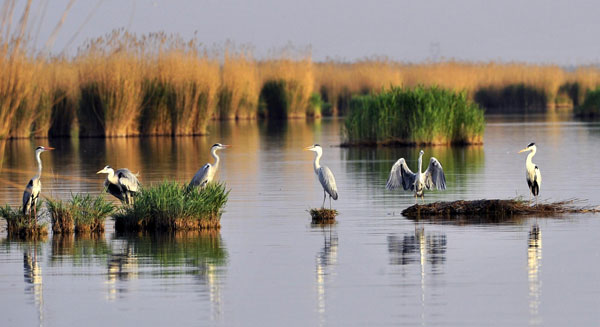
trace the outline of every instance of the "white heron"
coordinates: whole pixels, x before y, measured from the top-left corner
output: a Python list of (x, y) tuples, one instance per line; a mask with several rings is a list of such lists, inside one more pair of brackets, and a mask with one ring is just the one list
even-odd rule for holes
[(38, 167), (38, 171), (36, 175), (30, 180), (25, 189), (23, 195), (23, 205), (22, 209), (24, 215), (28, 213), (31, 220), (31, 212), (33, 208), (35, 218), (37, 216), (36, 207), (39, 195), (41, 191), (41, 184), (42, 164), (40, 156), (42, 152), (53, 150), (55, 149), (51, 147), (38, 146), (35, 151), (35, 156), (37, 163)]
[(537, 149), (535, 143), (530, 143), (527, 147), (519, 151), (519, 153), (528, 151), (530, 152), (527, 157), (525, 166), (526, 168), (526, 178), (528, 186), (530, 190), (530, 203), (531, 201), (531, 195), (536, 196), (536, 204), (542, 180), (541, 173), (537, 165), (532, 162), (532, 159), (535, 154)]
[(104, 183), (105, 190), (117, 198), (122, 202), (129, 204), (133, 204), (133, 196), (139, 191), (140, 183), (137, 177), (137, 174), (133, 174), (129, 169), (125, 168), (117, 169), (116, 171), (108, 165), (96, 173), (99, 174), (107, 174), (107, 177)]
[(404, 190), (409, 190), (414, 191), (416, 201), (418, 196), (424, 198), (424, 189), (430, 190), (435, 188), (439, 190), (446, 190), (446, 181), (444, 172), (441, 164), (435, 157), (431, 157), (428, 168), (425, 172), (422, 172), (422, 159), (424, 152), (422, 149), (419, 154), (418, 163), (418, 173), (413, 173), (408, 167), (404, 158), (401, 158), (395, 162), (391, 170), (386, 186), (387, 190), (392, 190), (402, 186)]
[(334, 176), (330, 169), (326, 166), (320, 166), (320, 159), (322, 155), (322, 147), (318, 144), (314, 144), (303, 149), (309, 151), (315, 152), (314, 166), (314, 170), (324, 190), (324, 198), (322, 208), (324, 207), (325, 201), (328, 193), (330, 200), (330, 210), (331, 208), (331, 199), (337, 200), (338, 198), (337, 188)]
[(189, 184), (188, 188), (198, 187), (198, 186), (202, 188), (212, 181), (218, 169), (220, 161), (220, 157), (215, 153), (219, 150), (222, 150), (231, 147), (231, 145), (224, 145), (219, 143), (215, 143), (211, 148), (210, 152), (215, 161), (213, 164), (208, 163), (206, 164), (196, 172)]

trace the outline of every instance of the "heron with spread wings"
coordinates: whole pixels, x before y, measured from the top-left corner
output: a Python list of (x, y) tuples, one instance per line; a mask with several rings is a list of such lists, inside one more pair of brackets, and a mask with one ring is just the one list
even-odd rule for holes
[(107, 177), (104, 183), (105, 190), (126, 204), (133, 204), (133, 196), (138, 192), (141, 185), (137, 177), (137, 174), (133, 174), (129, 169), (125, 168), (117, 169), (116, 171), (108, 165), (96, 173), (99, 174), (107, 174)]
[(400, 158), (392, 167), (386, 186), (387, 190), (392, 190), (401, 186), (405, 190), (409, 190), (414, 191), (415, 196), (415, 200), (419, 197), (424, 198), (424, 189), (430, 190), (435, 189), (442, 190), (446, 190), (446, 181), (444, 172), (441, 164), (435, 157), (431, 157), (428, 168), (425, 172), (422, 172), (422, 159), (424, 152), (422, 149), (419, 154), (418, 163), (418, 171), (414, 174), (408, 166), (404, 158)]
[(231, 147), (231, 145), (224, 145), (219, 143), (215, 143), (211, 148), (211, 155), (215, 160), (213, 164), (208, 163), (199, 169), (193, 177), (187, 189), (191, 189), (195, 187), (199, 187), (201, 188), (205, 186), (212, 181), (218, 169), (220, 161), (220, 157), (215, 153), (219, 150), (222, 150)]

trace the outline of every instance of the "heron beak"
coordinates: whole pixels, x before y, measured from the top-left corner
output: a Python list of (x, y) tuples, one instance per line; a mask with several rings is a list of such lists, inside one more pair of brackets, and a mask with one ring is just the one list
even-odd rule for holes
[(232, 145), (221, 145), (225, 148), (229, 148), (233, 146)]
[(310, 151), (312, 148), (312, 146), (307, 146), (309, 147), (306, 147), (302, 150), (306, 151)]
[(96, 173), (96, 174), (100, 174), (104, 172), (104, 170), (101, 170)]
[(528, 150), (527, 148), (521, 150), (517, 153), (521, 153), (524, 152)]
[(56, 148), (50, 147), (44, 147), (44, 150), (47, 151), (53, 150)]

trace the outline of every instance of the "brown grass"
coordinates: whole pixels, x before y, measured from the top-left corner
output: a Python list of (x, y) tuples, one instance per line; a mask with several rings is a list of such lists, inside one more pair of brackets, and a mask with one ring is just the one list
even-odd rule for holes
[(246, 52), (235, 53), (227, 50), (224, 55), (224, 63), (221, 70), (221, 88), (219, 94), (219, 104), (216, 118), (221, 119), (255, 119), (257, 115), (258, 100), (260, 89), (259, 73), (256, 61), (252, 58), (251, 54)]
[(312, 219), (312, 223), (315, 224), (328, 224), (335, 223), (335, 219), (336, 217), (339, 213), (337, 210), (333, 209), (319, 208), (321, 209), (314, 208), (309, 211)]
[(402, 211), (402, 215), (411, 218), (444, 217), (448, 218), (470, 216), (478, 217), (501, 218), (523, 215), (527, 215), (546, 216), (567, 213), (577, 213), (600, 212), (600, 208), (582, 207), (575, 206), (576, 201), (572, 200), (555, 202), (551, 203), (529, 204), (528, 202), (516, 199), (503, 200), (499, 199), (493, 199), (491, 200), (480, 200), (468, 201), (462, 200), (450, 202), (438, 202), (422, 205), (416, 204), (407, 208)]

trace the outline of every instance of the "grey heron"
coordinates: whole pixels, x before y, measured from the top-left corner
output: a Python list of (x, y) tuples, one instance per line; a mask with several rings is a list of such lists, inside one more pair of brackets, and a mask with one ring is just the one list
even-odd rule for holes
[(212, 156), (215, 160), (213, 164), (207, 163), (196, 172), (189, 184), (188, 189), (190, 189), (198, 186), (202, 188), (212, 181), (218, 169), (220, 161), (220, 157), (215, 153), (219, 150), (222, 150), (231, 147), (231, 145), (224, 145), (219, 143), (215, 143), (211, 148), (210, 152)]
[(32, 207), (34, 212), (34, 216), (37, 217), (36, 207), (39, 195), (41, 191), (41, 184), (42, 164), (40, 156), (42, 152), (53, 150), (55, 149), (51, 147), (38, 146), (35, 151), (35, 156), (37, 163), (38, 167), (38, 171), (36, 175), (30, 180), (26, 187), (24, 191), (22, 200), (23, 204), (22, 210), (24, 215), (28, 213), (31, 220), (31, 213)]
[(435, 157), (431, 157), (428, 168), (425, 172), (422, 172), (422, 159), (424, 152), (422, 149), (419, 154), (418, 163), (418, 170), (415, 174), (410, 170), (404, 158), (397, 160), (391, 169), (389, 178), (385, 187), (389, 190), (392, 190), (402, 186), (404, 190), (409, 190), (414, 191), (416, 201), (418, 196), (424, 198), (424, 189), (430, 190), (435, 188), (439, 190), (446, 190), (446, 181), (444, 172), (441, 164)]
[(337, 188), (334, 176), (330, 169), (326, 166), (320, 166), (320, 159), (322, 155), (322, 147), (318, 144), (314, 144), (303, 149), (307, 151), (311, 151), (315, 152), (314, 166), (314, 170), (324, 190), (324, 198), (322, 208), (324, 207), (325, 201), (328, 193), (330, 200), (330, 210), (331, 208), (331, 199), (337, 200), (338, 198)]
[(108, 165), (96, 173), (99, 174), (107, 174), (107, 178), (104, 182), (104, 186), (107, 192), (108, 192), (117, 198), (122, 202), (129, 204), (133, 204), (133, 195), (139, 191), (140, 183), (137, 177), (137, 174), (133, 174), (128, 168), (122, 168), (115, 171), (113, 168)]
[(519, 151), (519, 153), (528, 151), (530, 152), (527, 157), (525, 166), (526, 168), (526, 178), (528, 186), (530, 190), (530, 202), (531, 200), (531, 195), (536, 196), (536, 204), (542, 180), (541, 173), (537, 165), (532, 162), (532, 159), (535, 154), (537, 149), (535, 143), (530, 143), (527, 147)]

